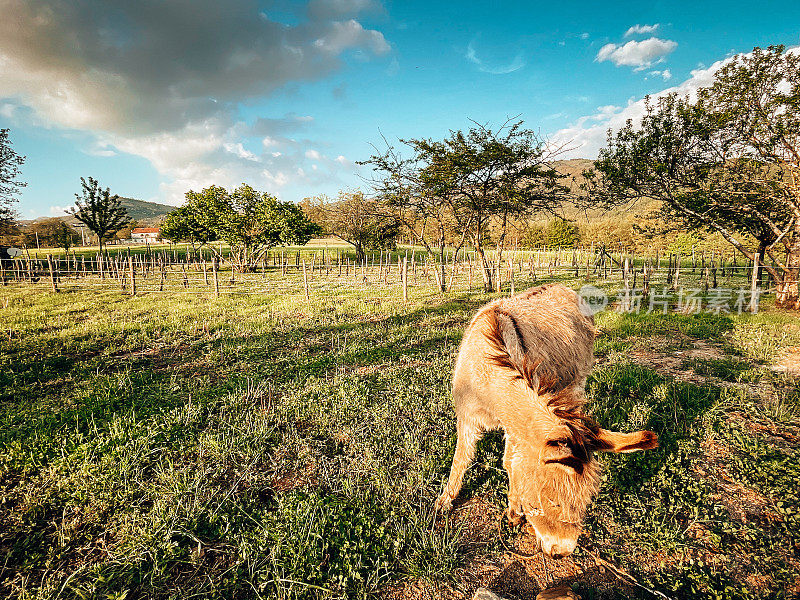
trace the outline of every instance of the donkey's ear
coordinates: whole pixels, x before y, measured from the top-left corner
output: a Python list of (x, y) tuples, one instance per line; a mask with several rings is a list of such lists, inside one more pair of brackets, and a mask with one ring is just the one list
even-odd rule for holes
[(593, 450), (621, 453), (625, 453), (653, 449), (658, 447), (658, 437), (653, 431), (641, 431), (630, 433), (621, 433), (600, 429), (596, 435), (596, 441), (592, 445)]
[(546, 438), (544, 447), (541, 454), (542, 462), (546, 465), (551, 465), (559, 467), (570, 472), (582, 473), (585, 465), (589, 462), (589, 455), (582, 439), (576, 438), (568, 427), (554, 429)]

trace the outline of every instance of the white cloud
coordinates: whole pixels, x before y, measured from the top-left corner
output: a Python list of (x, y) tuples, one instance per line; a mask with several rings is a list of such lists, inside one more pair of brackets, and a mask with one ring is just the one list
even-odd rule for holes
[(329, 54), (337, 55), (350, 48), (364, 47), (379, 55), (388, 53), (391, 47), (380, 32), (372, 30), (367, 30), (356, 20), (351, 19), (343, 22), (333, 22), (323, 36), (315, 40), (313, 46)]
[(668, 68), (663, 70), (653, 70), (648, 73), (649, 76), (660, 77), (665, 81), (671, 80), (672, 76), (671, 72)]
[(588, 32), (585, 32), (581, 33), (580, 37), (582, 40), (586, 40), (589, 39), (590, 35)]
[[(607, 106), (600, 107), (592, 114), (583, 116), (567, 127), (556, 132), (552, 137), (552, 144), (569, 148), (563, 158), (596, 158), (599, 149), (605, 146), (608, 129), (618, 130), (630, 119), (637, 125), (646, 111), (644, 99), (631, 100), (625, 107)], [(651, 101), (673, 92), (694, 97), (699, 88), (710, 86), (713, 82), (715, 72), (733, 58), (727, 58), (712, 65), (706, 69), (693, 70), (690, 78), (676, 86), (670, 87), (651, 95)]]
[(629, 37), (636, 34), (644, 34), (653, 33), (660, 28), (660, 23), (656, 23), (652, 25), (642, 25), (638, 24), (631, 27), (625, 32), (624, 37)]
[(518, 53), (511, 62), (505, 65), (490, 65), (478, 57), (474, 48), (473, 42), (469, 42), (465, 58), (477, 66), (480, 71), (491, 74), (507, 74), (518, 70), (524, 67), (526, 63), (521, 53)]
[(621, 45), (611, 43), (604, 45), (599, 51), (596, 57), (597, 62), (611, 61), (617, 66), (631, 66), (639, 70), (650, 67), (655, 62), (660, 62), (665, 56), (674, 51), (678, 44), (674, 41), (652, 37), (642, 41), (633, 40)]
[(304, 154), (306, 158), (314, 160), (320, 160), (321, 156), (320, 153), (316, 150), (310, 149), (312, 150), (307, 150)]
[(61, 217), (66, 215), (66, 210), (71, 207), (67, 206), (54, 205), (49, 207), (49, 215), (55, 217)]
[[(239, 116), (240, 106), (262, 100), (287, 84), (323, 78), (344, 65), (343, 54), (354, 51), (360, 59), (386, 54), (392, 49), (380, 31), (366, 28), (350, 16), (364, 10), (380, 8), (373, 0), (314, 0), (308, 5), (307, 18), (288, 24), (272, 20), (249, 0), (166, 0), (150, 3), (86, 0), (81, 2), (0, 0), (0, 14), (14, 17), (0, 20), (0, 106), (3, 116), (23, 114), (36, 125), (88, 132), (93, 139), (86, 152), (106, 156), (119, 151), (145, 157), (165, 180), (161, 187), (161, 200), (180, 204), (186, 191), (214, 184), (232, 186), (247, 181), (256, 186), (281, 186), (335, 180), (346, 168), (332, 159), (323, 159), (314, 177), (304, 181), (307, 143), (286, 136), (313, 124), (312, 116), (291, 114), (244, 123)], [(253, 137), (261, 141), (261, 152), (250, 149)]]
[(263, 97), (289, 82), (317, 79), (342, 66), (341, 54), (350, 49), (377, 55), (384, 54), (391, 48), (380, 32), (364, 28), (358, 21), (313, 19), (288, 25), (258, 16), (250, 0), (231, 0), (223, 4), (212, 0), (169, 0), (153, 3), (125, 2), (113, 3), (97, 0), (79, 2), (0, 0), (0, 14), (15, 16), (0, 20), (0, 98), (11, 98), (34, 109), (38, 116), (51, 124), (68, 128), (97, 129), (119, 133), (178, 129), (187, 123), (230, 112), (237, 103)]
[(253, 153), (249, 151), (244, 148), (242, 143), (238, 142), (238, 143), (225, 142), (227, 143), (223, 143), (223, 148), (228, 152), (246, 160), (257, 162), (259, 161), (259, 158)]

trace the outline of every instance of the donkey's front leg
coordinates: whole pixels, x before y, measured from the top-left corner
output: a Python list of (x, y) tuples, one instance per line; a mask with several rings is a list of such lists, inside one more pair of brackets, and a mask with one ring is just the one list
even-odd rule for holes
[(503, 460), (503, 464), (508, 476), (508, 507), (506, 513), (509, 523), (513, 526), (518, 526), (524, 521), (525, 517), (520, 499), (519, 480), (519, 464), (515, 465), (514, 454), (515, 456), (515, 443), (513, 438), (506, 432), (505, 439), (505, 447)]
[(462, 486), (464, 473), (474, 457), (476, 446), (481, 436), (481, 431), (475, 421), (459, 415), (457, 421), (458, 438), (450, 474), (445, 490), (435, 503), (436, 511), (448, 512), (452, 507), (452, 502), (458, 495)]

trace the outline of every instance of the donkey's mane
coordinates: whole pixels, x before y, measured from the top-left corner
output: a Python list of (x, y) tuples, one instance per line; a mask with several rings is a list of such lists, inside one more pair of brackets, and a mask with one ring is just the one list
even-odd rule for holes
[[(546, 403), (556, 417), (562, 420), (569, 429), (573, 444), (581, 447), (596, 440), (600, 427), (593, 419), (582, 412), (583, 398), (574, 391), (574, 380), (560, 377), (554, 372), (548, 372), (542, 369), (542, 361), (531, 359), (528, 353), (522, 333), (516, 320), (512, 315), (495, 307), (487, 312), (487, 327), (484, 334), (493, 351), (487, 358), (492, 363), (506, 371), (511, 378), (523, 380), (525, 384), (539, 395), (546, 397)], [(522, 364), (518, 364), (512, 358), (507, 349), (499, 322), (498, 315), (508, 318), (513, 327), (523, 352)]]

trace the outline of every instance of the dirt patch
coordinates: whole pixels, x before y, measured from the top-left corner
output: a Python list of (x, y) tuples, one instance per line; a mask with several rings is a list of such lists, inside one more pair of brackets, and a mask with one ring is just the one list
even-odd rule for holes
[(772, 368), (774, 370), (780, 372), (784, 372), (793, 377), (800, 377), (800, 346), (796, 346), (786, 348), (783, 353), (776, 361)]

